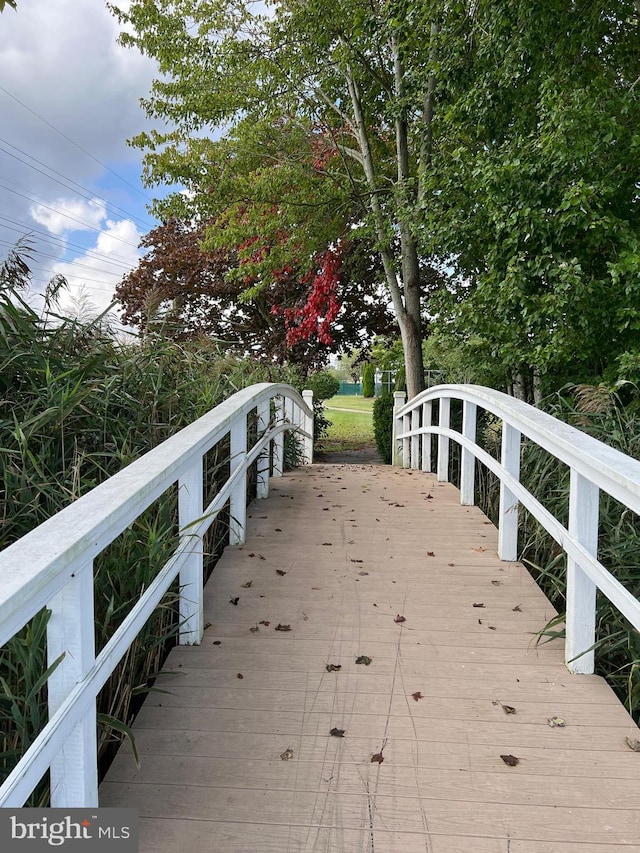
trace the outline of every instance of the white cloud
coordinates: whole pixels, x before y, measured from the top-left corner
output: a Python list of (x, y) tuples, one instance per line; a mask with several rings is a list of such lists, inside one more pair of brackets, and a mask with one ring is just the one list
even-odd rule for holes
[(101, 199), (93, 199), (87, 202), (80, 199), (72, 199), (60, 198), (53, 200), (50, 205), (39, 204), (33, 205), (30, 209), (31, 217), (38, 223), (44, 225), (49, 232), (56, 235), (67, 234), (72, 231), (80, 231), (100, 229), (107, 215), (105, 202)]
[(68, 281), (68, 288), (61, 290), (59, 302), (60, 310), (64, 313), (76, 315), (81, 307), (84, 311), (90, 302), (90, 315), (97, 315), (106, 309), (113, 301), (115, 287), (127, 270), (137, 266), (140, 254), (136, 247), (142, 235), (133, 222), (126, 220), (113, 221), (107, 219), (104, 230), (98, 235), (94, 245), (70, 262), (59, 262), (52, 264), (49, 270), (50, 276), (61, 275)]

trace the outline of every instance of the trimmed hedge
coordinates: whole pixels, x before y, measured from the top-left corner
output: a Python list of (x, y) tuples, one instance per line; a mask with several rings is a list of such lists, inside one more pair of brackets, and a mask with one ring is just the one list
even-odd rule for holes
[(392, 438), (393, 416), (394, 399), (393, 394), (384, 394), (375, 399), (373, 406), (373, 425), (376, 444), (377, 449), (385, 464), (391, 464), (392, 458)]

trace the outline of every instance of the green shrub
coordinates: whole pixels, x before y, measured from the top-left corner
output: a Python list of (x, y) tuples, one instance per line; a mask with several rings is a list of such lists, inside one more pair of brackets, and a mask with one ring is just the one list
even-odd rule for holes
[(373, 406), (373, 425), (376, 444), (379, 453), (385, 463), (390, 464), (392, 460), (392, 438), (393, 416), (394, 398), (392, 394), (384, 394), (375, 399)]
[(406, 371), (404, 365), (397, 370), (395, 377), (395, 391), (406, 391)]
[(372, 398), (375, 394), (375, 369), (372, 363), (368, 363), (364, 365), (362, 380), (362, 389), (363, 397), (368, 398)]
[(340, 386), (339, 380), (326, 371), (322, 371), (308, 377), (305, 384), (305, 388), (312, 390), (314, 394), (314, 400), (320, 401), (329, 399), (338, 393)]

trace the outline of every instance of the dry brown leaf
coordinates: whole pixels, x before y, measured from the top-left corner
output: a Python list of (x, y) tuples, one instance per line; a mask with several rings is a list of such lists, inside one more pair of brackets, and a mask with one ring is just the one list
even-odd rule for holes
[(279, 623), (275, 628), (276, 631), (287, 632), (292, 630), (290, 624), (281, 624)]
[(395, 617), (394, 622), (397, 623), (402, 623), (406, 621), (406, 618), (403, 616), (399, 614)]
[(230, 600), (229, 604), (230, 603), (235, 606), (237, 606), (239, 601), (239, 597), (236, 597), (231, 599)]
[(358, 656), (355, 661), (356, 664), (360, 664), (365, 665), (367, 666), (371, 664), (372, 660), (373, 659), (367, 656), (363, 655), (362, 656)]
[(327, 664), (325, 668), (329, 672), (340, 671), (342, 667), (342, 665), (336, 664)]
[(547, 723), (548, 723), (549, 727), (565, 727), (566, 723), (564, 719), (558, 716), (553, 717), (548, 719)]
[(431, 551), (428, 551), (427, 554), (427, 556), (431, 557), (435, 557), (435, 552)]
[(250, 628), (250, 632), (255, 633), (259, 631), (259, 627), (257, 625)]
[(628, 736), (625, 737), (625, 742), (628, 747), (635, 752), (640, 752), (640, 740), (635, 739)]
[(503, 712), (508, 715), (512, 715), (517, 713), (516, 708), (512, 706), (504, 704), (501, 705)]
[(513, 612), (522, 612), (521, 607), (519, 604), (515, 606), (512, 609)]
[(267, 627), (270, 625), (270, 621), (266, 620), (262, 620), (258, 623), (261, 625), (263, 625)]
[(519, 763), (519, 759), (515, 756), (508, 754), (510, 755), (500, 755), (500, 757), (503, 761), (503, 762), (509, 766), (515, 766)]
[(333, 727), (330, 731), (330, 735), (341, 738), (344, 737), (345, 731), (344, 729), (334, 728)]
[(283, 576), (287, 574), (287, 572), (283, 570), (277, 569), (276, 572), (279, 576)]
[(372, 755), (370, 761), (372, 763), (376, 763), (380, 764), (383, 763), (384, 759), (383, 755), (381, 752)]
[(287, 748), (284, 752), (280, 754), (280, 758), (284, 761), (287, 761), (293, 758), (294, 754), (293, 750), (291, 748)]
[(412, 697), (416, 702), (423, 698), (424, 698), (421, 692), (417, 691), (410, 695), (412, 696)]
[(485, 607), (484, 603), (473, 603), (473, 607), (476, 608), (483, 608)]
[(243, 679), (244, 677), (242, 673), (237, 673), (237, 676), (235, 676), (239, 679)]
[(249, 588), (252, 586), (252, 582), (251, 580), (241, 585), (242, 588)]

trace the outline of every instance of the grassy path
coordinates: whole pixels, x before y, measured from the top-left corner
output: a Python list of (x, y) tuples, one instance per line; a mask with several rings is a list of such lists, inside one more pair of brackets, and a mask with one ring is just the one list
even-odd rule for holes
[(327, 437), (323, 439), (320, 450), (328, 453), (361, 449), (375, 445), (372, 416), (373, 400), (354, 396), (336, 396), (325, 402), (325, 408), (331, 424)]

